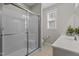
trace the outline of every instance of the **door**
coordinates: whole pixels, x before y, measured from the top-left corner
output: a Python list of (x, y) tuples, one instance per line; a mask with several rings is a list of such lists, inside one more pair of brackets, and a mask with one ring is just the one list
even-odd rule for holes
[(3, 35), (3, 55), (8, 55), (19, 56), (22, 55), (20, 56), (25, 55), (27, 54), (27, 36), (26, 31), (27, 33), (26, 29), (27, 31), (27, 17), (26, 16), (27, 12), (14, 6), (10, 4), (11, 5), (4, 5), (3, 8), (3, 14), (2, 21), (3, 33), (2, 31)]
[(28, 34), (28, 53), (30, 53), (34, 51), (34, 50), (38, 48), (38, 16), (37, 16), (33, 14), (29, 13), (29, 21)]

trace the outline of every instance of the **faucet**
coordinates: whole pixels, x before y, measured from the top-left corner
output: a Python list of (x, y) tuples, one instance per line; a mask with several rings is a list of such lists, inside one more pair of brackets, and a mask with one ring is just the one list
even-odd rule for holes
[(77, 41), (77, 36), (75, 34), (74, 39), (75, 40)]

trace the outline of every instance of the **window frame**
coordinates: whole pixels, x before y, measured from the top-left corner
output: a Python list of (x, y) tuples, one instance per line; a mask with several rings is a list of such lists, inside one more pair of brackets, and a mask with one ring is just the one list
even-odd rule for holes
[[(47, 29), (57, 29), (56, 18), (57, 20), (57, 9), (52, 9), (54, 10), (49, 10), (51, 11), (47, 12)], [(49, 22), (54, 22), (55, 23), (54, 27), (50, 27)], [(51, 16), (49, 15), (53, 13), (54, 15), (52, 19), (53, 20), (49, 20), (52, 18), (48, 18)]]

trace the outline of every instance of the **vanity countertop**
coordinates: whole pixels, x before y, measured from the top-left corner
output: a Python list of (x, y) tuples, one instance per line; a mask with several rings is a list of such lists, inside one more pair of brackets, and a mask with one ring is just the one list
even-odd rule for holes
[(65, 50), (73, 52), (79, 54), (79, 38), (76, 42), (76, 40), (74, 40), (74, 36), (70, 36), (62, 35), (52, 44), (52, 47), (60, 48)]

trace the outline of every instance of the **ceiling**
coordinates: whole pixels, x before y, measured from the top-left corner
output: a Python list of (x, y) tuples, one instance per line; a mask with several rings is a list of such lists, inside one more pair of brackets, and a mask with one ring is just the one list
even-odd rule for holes
[(44, 9), (49, 7), (57, 3), (42, 3), (42, 8)]
[[(49, 7), (57, 3), (42, 3), (42, 8), (44, 9)], [(30, 8), (38, 4), (39, 3), (23, 3), (24, 5), (29, 7)]]

